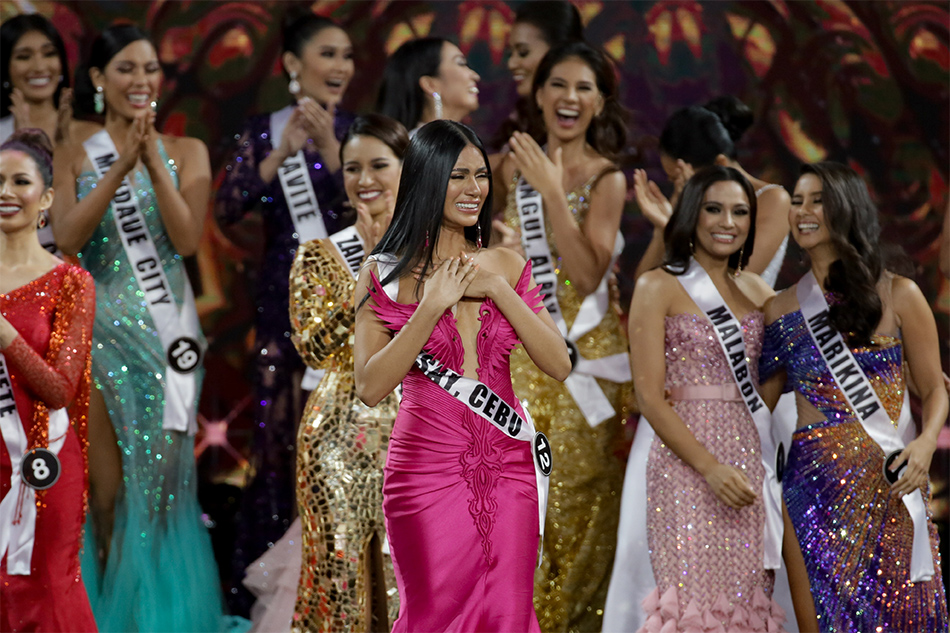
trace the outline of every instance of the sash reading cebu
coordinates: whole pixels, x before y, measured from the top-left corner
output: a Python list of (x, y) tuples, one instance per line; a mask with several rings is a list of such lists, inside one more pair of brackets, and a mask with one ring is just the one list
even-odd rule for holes
[[(36, 490), (25, 483), (21, 470), (28, 448), (28, 441), (16, 404), (4, 355), (0, 352), (0, 431), (11, 461), (11, 487), (0, 503), (0, 558), (6, 555), (7, 574), (16, 575), (30, 575), (32, 554), (35, 540), (37, 512)], [(53, 455), (57, 455), (64, 443), (69, 423), (68, 415), (64, 409), (50, 410), (48, 436), (51, 440), (48, 449)], [(44, 473), (39, 470), (43, 467), (42, 463), (35, 463), (33, 474), (35, 479), (42, 480)]]
[[(830, 320), (828, 304), (814, 274), (810, 271), (799, 281), (796, 292), (803, 317), (819, 352), (830, 371), (832, 378), (844, 396), (850, 409), (854, 412), (870, 437), (881, 447), (886, 456), (901, 451), (914, 436), (915, 431), (909, 408), (905, 406), (896, 428), (885, 408), (839, 332), (835, 329)], [(912, 520), (914, 530), (910, 568), (911, 582), (929, 581), (934, 576), (934, 570), (928, 531), (925, 504), (920, 490), (915, 490), (901, 498)]]
[(705, 269), (692, 258), (686, 272), (676, 278), (713, 325), (717, 340), (727, 359), (737, 386), (756, 427), (760, 440), (762, 461), (766, 475), (763, 480), (762, 489), (765, 514), (763, 563), (766, 569), (780, 569), (782, 562), (783, 517), (782, 512), (782, 488), (775, 471), (775, 459), (778, 451), (772, 433), (771, 414), (758, 393), (753, 383), (740, 323), (728, 307)]
[[(166, 353), (166, 370), (163, 375), (165, 405), (163, 413), (162, 429), (186, 432), (193, 435), (197, 430), (196, 411), (194, 405), (198, 393), (194, 372), (200, 367), (203, 350), (199, 341), (200, 331), (194, 296), (189, 280), (184, 275), (183, 304), (179, 311), (157, 250), (127, 175), (116, 190), (111, 203), (112, 216), (139, 289)], [(103, 178), (119, 155), (108, 132), (101, 129), (83, 144), (99, 178)]]
[(596, 359), (586, 359), (578, 353), (576, 342), (600, 323), (609, 310), (609, 275), (613, 265), (623, 248), (623, 238), (617, 233), (612, 260), (594, 293), (584, 298), (569, 332), (557, 299), (558, 280), (553, 256), (546, 235), (542, 196), (521, 176), (516, 187), (516, 202), (521, 230), (521, 242), (526, 255), (532, 264), (532, 274), (540, 289), (543, 302), (569, 347), (574, 362), (572, 371), (564, 383), (575, 402), (590, 425), (595, 426), (615, 415), (615, 410), (594, 378), (599, 378), (616, 382), (625, 382), (631, 380), (628, 355), (624, 353)]

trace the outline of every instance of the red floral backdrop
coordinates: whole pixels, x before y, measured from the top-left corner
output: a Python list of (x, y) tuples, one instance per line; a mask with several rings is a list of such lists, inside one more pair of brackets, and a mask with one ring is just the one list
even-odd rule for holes
[[(942, 341), (949, 341), (950, 284), (938, 274), (936, 263), (943, 210), (948, 200), (950, 133), (950, 7), (946, 2), (787, 0), (698, 2), (694, 0), (622, 1), (576, 0), (591, 41), (602, 45), (618, 63), (623, 103), (632, 111), (628, 168), (644, 166), (661, 181), (655, 141), (666, 117), (680, 106), (701, 103), (724, 92), (737, 95), (756, 112), (756, 122), (741, 144), (740, 162), (753, 174), (792, 187), (801, 162), (829, 159), (845, 162), (864, 175), (881, 210), (885, 238), (903, 246), (917, 266), (917, 279), (937, 314)], [(286, 104), (286, 83), (279, 66), (280, 24), (286, 10), (302, 6), (337, 20), (350, 34), (356, 46), (356, 75), (342, 106), (357, 113), (371, 109), (386, 56), (407, 39), (431, 34), (455, 39), (481, 76), (482, 107), (472, 116), (471, 125), (487, 139), (513, 107), (514, 93), (505, 65), (505, 42), (515, 5), (493, 0), (460, 2), (321, 0), (314, 2), (205, 2), (193, 1), (34, 2), (5, 0), (0, 6), (0, 20), (22, 11), (37, 11), (51, 18), (65, 38), (73, 68), (100, 28), (118, 21), (135, 22), (151, 34), (167, 76), (158, 114), (164, 132), (197, 136), (208, 144), (216, 173), (224, 162), (234, 135), (249, 114), (276, 109)], [(253, 337), (248, 276), (258, 252), (254, 227), (225, 237), (210, 219), (195, 269), (202, 291), (199, 308), (210, 343), (209, 370), (201, 410), (210, 422), (200, 458), (206, 482), (231, 483), (236, 496), (246, 465), (241, 454), (250, 435), (248, 365)], [(623, 223), (627, 244), (620, 272), (631, 271), (649, 238), (649, 226), (630, 202)], [(944, 448), (935, 464), (938, 515), (947, 516), (947, 452)], [(783, 272), (783, 281), (793, 281), (803, 270), (793, 252)], [(629, 278), (622, 276), (622, 288), (629, 293)], [(237, 450), (220, 446), (225, 439)]]

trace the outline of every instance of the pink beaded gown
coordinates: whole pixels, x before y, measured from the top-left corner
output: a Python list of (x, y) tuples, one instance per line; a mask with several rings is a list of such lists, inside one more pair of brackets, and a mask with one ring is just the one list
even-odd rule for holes
[[(648, 544), (657, 588), (643, 603), (647, 619), (642, 630), (654, 633), (684, 630), (710, 632), (780, 631), (786, 614), (771, 598), (775, 575), (763, 566), (763, 528), (765, 517), (761, 493), (752, 505), (736, 510), (719, 501), (703, 476), (676, 456), (657, 436), (653, 441), (647, 463)], [(666, 318), (666, 389), (674, 409), (698, 441), (722, 463), (736, 466), (748, 476), (754, 490), (761, 490), (765, 472), (761, 461), (759, 436), (754, 423), (735, 386), (734, 377), (711, 324), (704, 316), (680, 314)], [(744, 341), (754, 382), (758, 383), (757, 366), (763, 343), (763, 313), (753, 311), (741, 319)], [(712, 398), (706, 386), (720, 387), (722, 393)]]
[[(384, 474), (383, 507), (401, 604), (392, 632), (540, 632), (532, 600), (539, 541), (538, 495), (530, 443), (508, 438), (431, 381), (414, 366), (403, 381), (402, 399), (392, 434)], [(478, 378), (523, 416), (523, 409), (513, 393), (508, 356), (518, 341), (513, 328), (491, 300), (485, 300), (480, 309), (480, 326), (477, 336)], [(461, 375), (465, 353), (454, 315), (447, 309), (423, 348)], [(403, 327), (418, 306), (398, 303), (388, 296), (373, 275), (370, 306), (393, 333)], [(537, 288), (529, 290), (530, 268), (527, 264), (514, 290), (537, 312), (542, 308)]]

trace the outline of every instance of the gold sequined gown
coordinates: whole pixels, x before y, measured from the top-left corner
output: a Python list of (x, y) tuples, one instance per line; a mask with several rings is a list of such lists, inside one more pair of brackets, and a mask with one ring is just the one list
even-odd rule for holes
[[(512, 381), (516, 394), (533, 418), (538, 430), (546, 433), (552, 445), (554, 460), (544, 537), (542, 566), (537, 570), (534, 601), (542, 631), (600, 631), (614, 553), (619, 516), (624, 464), (618, 455), (622, 439), (622, 424), (632, 400), (632, 383), (620, 384), (596, 379), (617, 414), (594, 427), (587, 422), (565, 385), (541, 372), (519, 344), (511, 356)], [(618, 306), (613, 298), (603, 321), (575, 343), (582, 357), (592, 359), (628, 352), (627, 339), (620, 322)], [(557, 265), (557, 299), (569, 330), (583, 302), (560, 267), (561, 259), (546, 215), (546, 230), (552, 254)], [(601, 172), (567, 195), (568, 206), (578, 225), (583, 227), (588, 211), (591, 190), (601, 176)], [(505, 223), (516, 230), (519, 226), (515, 194), (518, 177), (517, 173), (511, 183), (505, 211)]]
[(329, 245), (317, 239), (300, 246), (292, 266), (290, 284), (290, 313), (294, 343), (303, 360), (313, 368), (327, 370), (324, 378), (308, 399), (297, 435), (297, 501), (302, 524), (302, 563), (293, 623), (293, 631), (322, 632), (387, 631), (399, 610), (391, 557), (382, 553), (384, 526), (382, 507), (383, 464), (398, 404), (393, 394), (373, 408), (366, 407), (355, 395), (352, 347), (355, 321), (354, 280), (344, 264), (333, 256)]

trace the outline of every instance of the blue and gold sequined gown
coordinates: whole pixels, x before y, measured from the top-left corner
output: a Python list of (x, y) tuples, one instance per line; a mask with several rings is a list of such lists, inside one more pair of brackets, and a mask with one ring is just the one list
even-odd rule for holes
[[(511, 355), (512, 382), (516, 394), (535, 422), (538, 431), (544, 432), (552, 443), (554, 467), (551, 476), (543, 548), (543, 562), (536, 575), (534, 602), (542, 631), (600, 631), (616, 543), (624, 469), (622, 458), (622, 424), (633, 398), (631, 383), (616, 383), (598, 378), (597, 382), (617, 414), (596, 426), (588, 423), (565, 385), (540, 371), (519, 344)], [(616, 300), (612, 299), (601, 322), (575, 343), (583, 358), (594, 359), (628, 352), (627, 338), (620, 322)], [(569, 330), (583, 301), (560, 266), (560, 256), (547, 216), (546, 229), (552, 255), (557, 263), (557, 299)], [(567, 195), (568, 208), (580, 227), (584, 226), (589, 208), (591, 191), (597, 181), (611, 169), (597, 174)], [(512, 228), (520, 227), (515, 197), (518, 173), (511, 182), (504, 220)]]
[[(118, 441), (122, 459), (123, 483), (118, 494), (110, 552), (104, 570), (97, 569), (92, 529), (88, 529), (82, 570), (100, 631), (217, 631), (223, 628), (220, 583), (208, 533), (202, 521), (198, 499), (193, 437), (183, 432), (162, 430), (166, 353), (136, 281), (115, 225), (110, 204), (93, 235), (79, 255), (83, 266), (94, 276), (97, 292), (92, 351), (92, 375), (102, 394)], [(181, 309), (186, 278), (185, 266), (164, 228), (148, 172), (142, 169), (128, 174), (177, 304)], [(96, 186), (98, 179), (87, 159), (77, 183), (77, 195), (81, 200)], [(159, 153), (177, 186), (177, 170), (159, 139)], [(204, 370), (197, 370), (199, 390)]]
[[(929, 489), (922, 492), (928, 507), (928, 522), (936, 576), (929, 582), (910, 583), (909, 572), (913, 535), (912, 520), (900, 498), (891, 494), (883, 473), (884, 453), (849, 408), (823, 360), (800, 311), (785, 314), (767, 327), (765, 344), (759, 365), (762, 380), (783, 368), (787, 371), (787, 388), (792, 388), (825, 416), (825, 420), (799, 427), (794, 433), (783, 480), (784, 499), (804, 556), (821, 631), (947, 631), (947, 602), (940, 569), (937, 532), (932, 522)], [(893, 421), (898, 420), (906, 389), (902, 369), (902, 345), (899, 339), (875, 334), (871, 346), (850, 349)]]

